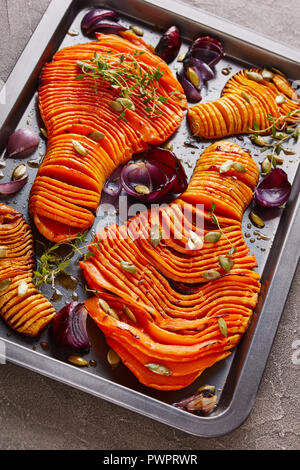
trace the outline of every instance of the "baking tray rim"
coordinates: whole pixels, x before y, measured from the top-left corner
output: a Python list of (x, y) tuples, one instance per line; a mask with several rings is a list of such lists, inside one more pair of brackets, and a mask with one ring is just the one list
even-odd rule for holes
[[(5, 344), (9, 361), (79, 389), (193, 435), (205, 437), (214, 437), (224, 435), (240, 426), (248, 416), (254, 404), (260, 382), (270, 351), (299, 259), (299, 249), (297, 229), (300, 225), (300, 196), (294, 183), (291, 199), (294, 207), (290, 207), (290, 221), (274, 274), (271, 281), (249, 349), (263, 359), (258, 366), (253, 353), (249, 364), (243, 367), (229, 405), (217, 415), (202, 417), (189, 414), (170, 405), (104, 378), (82, 370), (53, 358), (28, 349), (5, 338), (0, 338)], [(5, 128), (5, 124), (18, 100), (25, 85), (41, 62), (46, 49), (58, 26), (73, 3), (83, 3), (79, 0), (52, 0), (39, 24), (16, 64), (5, 85), (6, 105), (0, 107), (0, 124), (3, 136), (9, 131)], [(270, 39), (215, 16), (180, 3), (181, 9), (179, 16), (213, 28), (243, 41), (297, 63), (297, 50), (272, 40), (272, 47), (267, 49)], [(268, 337), (266, 338), (259, 324), (265, 320), (275, 298), (277, 315), (268, 330)], [(174, 2), (164, 0), (163, 6), (158, 0), (137, 0), (141, 3), (155, 6), (173, 13)], [(89, 389), (84, 383), (87, 376), (95, 386)], [(24, 350), (30, 358), (30, 363), (24, 362), (23, 357)], [(300, 182), (300, 167), (293, 182)], [(36, 52), (33, 59), (31, 51), (33, 44)], [(50, 33), (46, 37), (44, 33), (46, 29)], [(284, 268), (284, 264), (288, 266), (288, 274)], [(71, 372), (72, 378), (67, 376), (67, 371)], [(249, 388), (249, 376), (253, 379)], [(107, 2), (94, 2), (100, 5)], [(15, 79), (22, 76), (22, 81)], [(279, 263), (284, 258), (286, 263)], [(244, 38), (239, 37), (243, 32)], [(198, 19), (201, 13), (201, 21)]]

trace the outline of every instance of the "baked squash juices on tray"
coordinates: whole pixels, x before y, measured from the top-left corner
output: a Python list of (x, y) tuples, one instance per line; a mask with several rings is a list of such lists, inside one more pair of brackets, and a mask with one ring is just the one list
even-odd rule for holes
[[(88, 362), (76, 353), (90, 350), (87, 320), (88, 315), (104, 334), (109, 350), (106, 361), (114, 368), (122, 362), (144, 386), (165, 392), (180, 390), (190, 385), (208, 368), (229, 356), (246, 332), (258, 300), (261, 284), (255, 255), (250, 253), (242, 231), (243, 214), (254, 198), (257, 209), (250, 213), (251, 222), (260, 229), (264, 226), (262, 211), (267, 208), (282, 207), (289, 199), (291, 188), (286, 172), (277, 167), (282, 163), (281, 152), (291, 152), (283, 144), (299, 136), (300, 98), (288, 80), (278, 69), (248, 68), (233, 74), (216, 100), (204, 102), (201, 95), (217, 72), (217, 65), (225, 54), (222, 43), (212, 36), (199, 36), (184, 54), (180, 56), (181, 38), (179, 29), (173, 25), (165, 32), (155, 48), (143, 41), (143, 30), (135, 25), (129, 30), (119, 22), (116, 13), (110, 10), (93, 9), (82, 18), (81, 29), (90, 41), (62, 48), (44, 66), (40, 75), (38, 98), (39, 108), (45, 127), (42, 131), (47, 141), (46, 152), (30, 191), (29, 212), (37, 230), (50, 243), (34, 267), (33, 236), (21, 213), (4, 204), (0, 204), (0, 315), (18, 333), (35, 336), (50, 322), (50, 338), (55, 346), (72, 352), (68, 362), (78, 366), (87, 366)], [(88, 296), (67, 304), (57, 314), (49, 301), (37, 290), (44, 284), (55, 286), (55, 277), (65, 274), (74, 254), (80, 255), (80, 267)], [(203, 151), (196, 156), (193, 174), (188, 182), (184, 167), (168, 141), (184, 123), (186, 119), (191, 133), (186, 146), (203, 141)], [(196, 388), (173, 405), (183, 410), (206, 415), (215, 409), (217, 400), (214, 384)], [(82, 245), (97, 216), (108, 207), (119, 210), (123, 196), (140, 207), (134, 214), (101, 227), (86, 245)], [(19, 129), (10, 136), (5, 157), (10, 158), (36, 148), (40, 139), (31, 130)], [(0, 184), (0, 195), (13, 195), (29, 182), (23, 165), (18, 165), (12, 182)], [(238, 134), (247, 134), (264, 155), (260, 170), (249, 151), (231, 139)], [(179, 63), (175, 77), (169, 65), (174, 59)], [(68, 254), (60, 254), (63, 247), (68, 247)]]

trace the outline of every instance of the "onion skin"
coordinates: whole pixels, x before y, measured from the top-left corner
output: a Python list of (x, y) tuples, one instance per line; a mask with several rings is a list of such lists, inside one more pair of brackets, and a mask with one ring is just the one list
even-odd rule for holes
[(50, 332), (56, 345), (75, 350), (82, 350), (89, 351), (90, 347), (86, 326), (87, 315), (87, 311), (85, 308), (83, 303), (71, 302), (58, 312), (52, 321), (50, 329)]
[(254, 194), (254, 199), (257, 204), (263, 207), (277, 207), (283, 205), (289, 198), (291, 190), (291, 184), (289, 183), (287, 174), (281, 169), (275, 168), (261, 181), (255, 189)]
[(103, 19), (99, 19), (94, 22), (86, 32), (88, 36), (96, 32), (107, 34), (117, 34), (121, 31), (125, 31), (128, 29), (125, 27), (115, 22), (109, 20)]
[(40, 142), (40, 138), (37, 133), (29, 129), (25, 128), (20, 128), (12, 133), (9, 137), (4, 157), (7, 158), (17, 157), (22, 158), (26, 157), (33, 153), (36, 149)]
[(111, 10), (105, 9), (93, 9), (88, 12), (83, 18), (81, 24), (82, 33), (87, 34), (87, 32), (96, 21), (100, 19), (102, 20), (105, 19), (110, 19), (116, 21), (118, 21), (118, 17), (117, 13)]
[(28, 179), (28, 175), (23, 178), (18, 180), (12, 181), (5, 183), (0, 183), (0, 196), (8, 196), (16, 193), (21, 190), (26, 183)]
[(168, 64), (173, 61), (178, 54), (182, 42), (179, 30), (176, 26), (172, 26), (166, 31), (160, 39), (155, 49), (155, 53)]

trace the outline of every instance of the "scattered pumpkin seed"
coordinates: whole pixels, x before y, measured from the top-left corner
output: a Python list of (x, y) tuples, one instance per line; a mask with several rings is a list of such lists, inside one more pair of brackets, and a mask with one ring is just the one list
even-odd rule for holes
[(117, 101), (111, 101), (110, 100), (109, 105), (115, 112), (121, 112), (123, 111), (123, 107), (121, 103)]
[(194, 232), (190, 231), (190, 237), (187, 244), (189, 249), (192, 250), (198, 250), (202, 249), (203, 245), (204, 244), (202, 239)]
[(215, 386), (206, 384), (204, 385), (203, 385), (197, 389), (197, 392), (202, 392), (209, 391), (213, 393), (215, 393)]
[(135, 189), (135, 190), (138, 194), (142, 194), (146, 195), (150, 194), (150, 189), (145, 185), (136, 185), (134, 189)]
[(250, 105), (250, 103), (251, 101), (249, 95), (247, 94), (243, 91), (242, 90), (241, 95)]
[(267, 158), (271, 161), (269, 162), (275, 161), (277, 165), (278, 164), (280, 165), (284, 163), (284, 158), (279, 156), (280, 155), (274, 154), (267, 154)]
[(2, 172), (0, 169), (0, 178), (3, 178), (4, 176), (3, 170)]
[(72, 37), (78, 36), (80, 34), (78, 32), (72, 31), (71, 30), (67, 32), (68, 35)]
[(131, 263), (123, 261), (120, 264), (121, 269), (124, 271), (131, 273), (137, 273), (137, 269), (135, 265)]
[(139, 36), (143, 36), (144, 34), (144, 30), (138, 26), (134, 25), (131, 25), (130, 28), (135, 34)]
[(247, 171), (245, 166), (240, 162), (234, 162), (232, 166), (234, 169), (235, 170), (240, 173), (245, 173)]
[(268, 80), (272, 79), (274, 77), (274, 73), (268, 70), (269, 69), (265, 69), (262, 71), (262, 75), (263, 79)]
[(286, 100), (285, 96), (281, 95), (277, 95), (275, 99), (276, 103), (280, 105), (284, 103)]
[(172, 152), (174, 148), (173, 144), (170, 142), (164, 145), (164, 149), (168, 150)]
[(172, 375), (172, 371), (170, 369), (163, 365), (154, 363), (149, 363), (144, 365), (146, 367), (154, 373), (158, 374), (159, 375), (169, 376)]
[(225, 173), (229, 171), (232, 167), (234, 162), (232, 160), (228, 160), (226, 161), (220, 166), (219, 171), (221, 173)]
[(151, 226), (150, 233), (150, 239), (152, 246), (157, 247), (159, 244), (161, 240), (161, 229), (159, 225), (158, 224), (154, 224), (156, 225)]
[(74, 140), (72, 140), (72, 144), (74, 148), (80, 155), (85, 156), (87, 155), (87, 149), (81, 145), (78, 141)]
[(251, 140), (256, 144), (262, 147), (266, 147), (270, 146), (264, 137), (263, 137), (259, 135), (254, 135), (250, 136)]
[(189, 67), (187, 70), (187, 77), (190, 82), (196, 87), (198, 87), (200, 82), (199, 83), (199, 78), (197, 74), (193, 69), (194, 68)]
[(5, 279), (1, 281), (0, 282), (0, 292), (2, 292), (6, 290), (10, 285), (12, 281), (12, 279), (8, 278), (9, 279)]
[(224, 337), (227, 337), (228, 335), (228, 331), (227, 324), (223, 317), (220, 317), (218, 320), (218, 325), (220, 330)]
[(29, 287), (26, 281), (24, 280), (22, 280), (18, 285), (18, 289), (17, 293), (19, 297), (23, 297), (28, 291)]
[(117, 314), (109, 305), (106, 301), (100, 298), (99, 299), (99, 303), (102, 309), (108, 314), (117, 320), (119, 320), (119, 318)]
[(135, 106), (132, 100), (128, 98), (118, 98), (117, 97), (116, 102), (121, 104), (123, 108), (128, 109), (135, 110)]
[(281, 76), (286, 78), (286, 75), (278, 69), (274, 67), (272, 67), (272, 70), (276, 73), (280, 75), (281, 75)]
[(282, 148), (283, 152), (287, 155), (295, 155), (296, 153), (296, 152), (290, 149), (286, 148)]
[(229, 75), (231, 70), (227, 67), (226, 67), (221, 70), (222, 74), (226, 76)]
[(5, 168), (6, 166), (6, 162), (4, 160), (0, 159), (0, 168)]
[(255, 72), (251, 71), (247, 71), (246, 74), (247, 78), (248, 78), (257, 82), (262, 81), (263, 79), (263, 78), (262, 74)]
[(221, 275), (218, 271), (214, 270), (208, 270), (203, 273), (203, 277), (207, 280), (214, 280), (218, 279)]
[(8, 251), (7, 247), (5, 246), (0, 246), (0, 258), (4, 258), (7, 257)]
[(186, 54), (180, 54), (179, 56), (178, 54), (177, 61), (178, 62), (183, 62), (184, 59)]
[(275, 134), (274, 132), (273, 138), (277, 140), (281, 140), (286, 138), (288, 135), (286, 133), (280, 132), (276, 132)]
[(256, 214), (255, 213), (251, 211), (249, 215), (249, 217), (251, 221), (255, 226), (259, 228), (263, 228), (265, 225), (264, 221)]
[(68, 361), (73, 364), (80, 367), (86, 367), (88, 366), (88, 362), (83, 358), (79, 356), (74, 355), (70, 355), (68, 358)]
[(114, 368), (117, 367), (120, 362), (120, 358), (116, 352), (112, 349), (109, 349), (108, 353), (107, 354), (107, 360), (110, 365)]
[(262, 171), (264, 174), (268, 174), (271, 170), (271, 161), (267, 156), (261, 163), (261, 167)]
[(227, 272), (229, 272), (234, 265), (234, 260), (223, 255), (220, 255), (219, 258), (219, 263), (222, 268)]
[(125, 305), (123, 309), (124, 311), (124, 312), (129, 319), (135, 323), (137, 322), (135, 321), (137, 321), (135, 316), (129, 307)]
[(220, 232), (208, 232), (205, 236), (204, 238), (205, 242), (210, 243), (215, 243), (219, 241), (222, 235), (222, 233)]
[(13, 171), (12, 175), (12, 179), (13, 181), (21, 179), (26, 176), (27, 172), (27, 169), (25, 164), (20, 164), (22, 165), (18, 165)]
[(92, 140), (96, 142), (98, 142), (104, 138), (105, 138), (105, 134), (99, 131), (94, 131), (90, 133), (87, 137)]
[(40, 128), (40, 130), (43, 136), (47, 139), (48, 139), (48, 134), (46, 129), (44, 128)]

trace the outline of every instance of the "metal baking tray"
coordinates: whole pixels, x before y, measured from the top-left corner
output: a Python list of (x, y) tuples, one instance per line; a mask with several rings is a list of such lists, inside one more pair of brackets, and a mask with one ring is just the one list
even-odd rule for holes
[[(210, 368), (188, 388), (175, 392), (161, 392), (146, 388), (122, 365), (112, 371), (106, 360), (107, 347), (103, 335), (90, 320), (88, 324), (92, 347), (87, 359), (97, 359), (97, 366), (80, 369), (68, 363), (63, 352), (56, 350), (51, 344), (48, 351), (43, 350), (39, 342), (48, 342), (48, 330), (44, 331), (39, 339), (27, 339), (11, 332), (4, 323), (0, 321), (0, 340), (4, 341), (8, 360), (17, 364), (194, 435), (208, 437), (222, 435), (231, 431), (240, 425), (251, 411), (299, 258), (300, 236), (300, 211), (299, 207), (300, 173), (297, 157), (287, 156), (283, 166), (294, 186), (286, 209), (271, 209), (265, 217), (266, 225), (262, 231), (271, 238), (267, 241), (258, 241), (253, 234), (254, 228), (249, 229), (248, 211), (243, 218), (243, 231), (250, 233), (251, 237), (246, 239), (252, 252), (257, 256), (258, 270), (262, 276), (262, 291), (249, 329), (238, 347), (230, 357)], [(218, 97), (225, 83), (232, 74), (250, 64), (281, 69), (291, 79), (300, 79), (300, 56), (299, 51), (196, 9), (172, 1), (112, 0), (105, 1), (53, 0), (17, 63), (1, 93), (0, 116), (0, 153), (4, 150), (8, 136), (15, 128), (28, 126), (37, 130), (42, 127), (37, 108), (37, 90), (39, 74), (43, 65), (61, 47), (87, 41), (80, 33), (80, 22), (86, 10), (92, 6), (105, 6), (119, 12), (123, 25), (141, 25), (145, 32), (144, 39), (154, 45), (158, 42), (161, 31), (174, 24), (179, 26), (184, 39), (181, 53), (185, 52), (191, 40), (200, 35), (209, 34), (218, 38), (223, 42), (227, 55), (217, 66), (217, 73), (204, 94), (203, 101)], [(218, 406), (212, 414), (206, 417), (193, 415), (175, 408), (171, 404), (194, 392), (203, 383), (215, 384), (218, 396)], [(210, 142), (199, 143), (199, 149), (188, 148), (183, 144), (189, 135), (185, 121), (172, 140), (176, 155), (181, 158), (189, 175), (201, 153)], [(27, 204), (30, 189), (37, 170), (30, 167), (28, 183), (18, 195), (1, 201), (9, 204), (21, 211), (29, 221)], [(231, 138), (250, 151), (258, 163), (262, 158), (247, 136)], [(57, 309), (70, 300), (74, 291), (59, 287), (65, 295), (54, 305)], [(42, 158), (46, 142), (42, 142), (34, 158)], [(84, 293), (80, 281), (76, 290), (80, 300), (84, 300)], [(9, 161), (6, 169), (8, 178), (17, 161)], [(223, 67), (231, 67), (231, 75), (226, 76), (221, 73)], [(36, 241), (43, 241), (33, 226)], [(73, 266), (73, 275), (79, 275), (77, 266)], [(41, 251), (40, 244), (36, 243), (37, 256)], [(180, 65), (174, 61), (173, 69)], [(45, 289), (46, 294), (51, 295), (51, 291)]]

